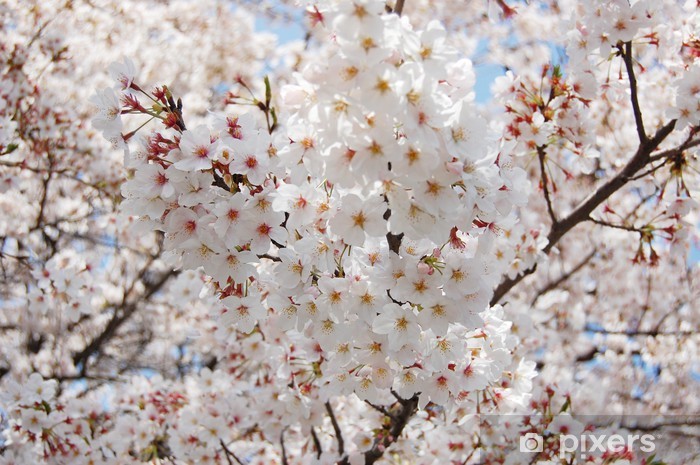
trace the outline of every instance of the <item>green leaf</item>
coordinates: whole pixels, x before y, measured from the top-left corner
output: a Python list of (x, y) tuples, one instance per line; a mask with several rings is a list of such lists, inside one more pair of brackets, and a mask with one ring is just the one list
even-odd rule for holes
[(48, 404), (48, 402), (44, 400), (42, 400), (41, 405), (44, 410), (47, 414), (50, 414), (52, 410), (50, 404)]
[(7, 145), (6, 149), (2, 154), (2, 155), (6, 155), (11, 153), (15, 151), (19, 146), (19, 145), (15, 143), (11, 143)]
[(265, 91), (266, 107), (268, 108), (270, 107), (271, 99), (272, 95), (270, 82), (268, 77), (267, 74), (264, 78), (265, 87)]
[(272, 128), (273, 129), (277, 126), (278, 122), (277, 116), (274, 108), (270, 108), (270, 111), (272, 118), (273, 121)]
[(570, 408), (571, 404), (571, 400), (569, 396), (568, 395), (565, 402), (562, 406), (559, 412), (560, 413), (567, 411)]
[(647, 458), (645, 462), (646, 464), (647, 465), (667, 465), (667, 463), (660, 460), (655, 460), (656, 454), (653, 454)]

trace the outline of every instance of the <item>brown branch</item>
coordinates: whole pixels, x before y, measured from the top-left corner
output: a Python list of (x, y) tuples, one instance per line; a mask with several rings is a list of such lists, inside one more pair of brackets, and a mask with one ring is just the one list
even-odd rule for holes
[(280, 434), (280, 442), (282, 454), (282, 465), (288, 465), (288, 461), (286, 453), (286, 449), (284, 441), (284, 433), (285, 431), (284, 428)]
[(677, 120), (672, 120), (657, 131), (653, 138), (640, 146), (635, 154), (621, 172), (601, 186), (578, 207), (551, 230), (548, 236), (548, 243), (543, 252), (548, 253), (561, 238), (565, 234), (580, 222), (585, 221), (598, 206), (625, 185), (633, 176), (637, 172), (649, 162), (650, 155), (673, 130)]
[(384, 436), (381, 440), (377, 440), (371, 449), (365, 453), (365, 465), (372, 465), (383, 456), (385, 450), (392, 444), (398, 440), (408, 422), (417, 410), (418, 402), (418, 394), (407, 400), (405, 404), (402, 404), (398, 413), (392, 417), (388, 436)]
[(543, 295), (558, 287), (561, 284), (572, 276), (586, 266), (595, 255), (598, 251), (594, 249), (582, 260), (568, 272), (565, 273), (555, 280), (550, 282), (545, 286), (537, 292), (530, 305), (534, 306), (538, 299)]
[(213, 171), (213, 177), (214, 181), (212, 183), (213, 186), (218, 187), (222, 189), (227, 192), (231, 192), (231, 190), (222, 177), (214, 170)]
[[(388, 434), (384, 435), (380, 438), (375, 439), (373, 446), (370, 450), (364, 453), (365, 465), (372, 465), (381, 458), (386, 450), (394, 443), (398, 440), (408, 422), (417, 410), (418, 402), (418, 393), (409, 399), (404, 399), (399, 396), (392, 390), (392, 394), (397, 398), (397, 402), (393, 405), (398, 408), (397, 413), (389, 416), (390, 422), (388, 429)], [(345, 457), (337, 463), (340, 465), (349, 465), (349, 457)]]
[(118, 377), (112, 376), (93, 376), (89, 375), (83, 376), (79, 374), (74, 375), (53, 375), (49, 378), (60, 383), (68, 381), (83, 380), (91, 381), (108, 382), (114, 383), (117, 382), (122, 382), (125, 380)]
[[(404, 233), (399, 233), (401, 234), (396, 235), (390, 232), (387, 232), (386, 237), (389, 249), (398, 255), (399, 253), (400, 247)], [(387, 209), (383, 215), (384, 220), (388, 221), (391, 215), (391, 209), (387, 208)], [(388, 200), (385, 195), (384, 199), (388, 204)]]
[[(602, 185), (588, 197), (574, 210), (570, 214), (553, 225), (547, 236), (548, 243), (542, 251), (547, 255), (564, 235), (580, 223), (587, 220), (592, 212), (601, 204), (621, 188), (640, 170), (649, 163), (651, 153), (665, 140), (675, 127), (676, 122), (675, 118), (658, 130), (653, 137), (640, 145), (634, 155), (620, 172)], [(491, 300), (490, 304), (495, 305), (517, 284), (528, 275), (535, 271), (536, 265), (535, 265), (513, 279), (507, 278), (498, 285)]]
[(673, 314), (679, 311), (684, 305), (684, 303), (676, 300), (676, 304), (673, 309), (672, 309), (661, 317), (661, 318), (654, 327), (654, 331), (659, 331), (661, 327), (668, 318)]
[(537, 262), (534, 265), (515, 277), (516, 278), (507, 278), (502, 281), (496, 288), (489, 304), (491, 307), (499, 303), (499, 302), (512, 288), (526, 277), (535, 272), (537, 268)]
[(325, 403), (325, 407), (332, 424), (335, 433), (338, 446), (338, 453), (341, 458), (344, 454), (344, 439), (339, 425), (329, 400)]
[(87, 242), (94, 245), (119, 250), (128, 250), (140, 256), (147, 256), (151, 254), (143, 250), (119, 243), (116, 239), (111, 241), (105, 240), (101, 237), (99, 235), (93, 236), (76, 232), (67, 231), (56, 226), (60, 236)]
[(636, 180), (641, 179), (645, 177), (654, 173), (673, 160), (672, 158), (668, 158), (665, 160), (663, 160), (663, 162), (657, 165), (652, 167), (645, 171), (634, 176), (631, 180)]
[(473, 456), (479, 449), (481, 447), (481, 443), (480, 438), (477, 443), (478, 444), (473, 445), (473, 447), (471, 451), (464, 460), (463, 460), (461, 465), (467, 465), (467, 464)]
[(408, 401), (408, 400), (402, 398), (397, 392), (392, 389), (390, 391), (391, 393), (401, 405), (405, 405)]
[(224, 451), (225, 455), (228, 465), (233, 465), (233, 462), (231, 460), (232, 457), (239, 465), (245, 465), (226, 445), (222, 439), (220, 439), (220, 443)]
[(631, 102), (633, 110), (637, 132), (640, 144), (644, 145), (648, 140), (644, 127), (641, 111), (638, 99), (638, 94), (636, 78), (634, 72), (633, 65), (632, 46), (631, 42), (625, 42), (623, 51), (622, 45), (618, 46), (619, 51), (623, 58), (630, 83)]
[(621, 335), (633, 337), (638, 336), (650, 336), (654, 337), (665, 336), (673, 337), (684, 336), (692, 336), (700, 334), (698, 331), (670, 331), (662, 332), (657, 329), (653, 330), (632, 330), (628, 331), (624, 330), (611, 330), (586, 327), (584, 331), (589, 332), (606, 335)]
[(323, 452), (321, 444), (319, 439), (313, 426), (310, 429), (312, 438), (317, 454), (317, 459), (321, 459), (320, 458)]
[[(40, 201), (39, 210), (35, 224), (34, 229), (40, 229), (44, 221), (44, 215), (46, 204), (48, 197), (49, 184), (50, 184), (53, 173), (50, 166), (46, 177), (43, 181), (43, 185), (42, 196)], [(50, 158), (51, 167), (52, 165), (52, 159)]]
[(582, 354), (578, 355), (577, 356), (575, 360), (576, 364), (577, 363), (587, 362), (593, 360), (596, 354), (600, 353), (600, 352), (598, 347), (593, 347), (588, 351)]
[(700, 138), (694, 140), (692, 131), (691, 133), (684, 143), (679, 146), (678, 147), (660, 152), (650, 157), (650, 161), (654, 162), (661, 159), (668, 158), (673, 158), (679, 155), (684, 151), (690, 148), (700, 145)]
[(539, 162), (540, 169), (541, 173), (541, 179), (543, 190), (548, 212), (550, 217), (552, 221), (553, 226), (558, 223), (553, 207), (551, 199), (548, 184), (549, 186), (549, 180), (547, 175), (546, 170), (545, 162), (546, 154), (545, 150), (543, 146), (538, 146), (537, 151)]
[(393, 414), (389, 412), (386, 408), (375, 404), (367, 400), (364, 402), (375, 410), (390, 418), (393, 417)]
[(148, 284), (144, 293), (132, 301), (128, 303), (124, 300), (122, 305), (115, 310), (112, 318), (102, 332), (97, 336), (81, 351), (73, 355), (73, 361), (76, 366), (82, 364), (81, 374), (86, 375), (87, 363), (90, 356), (100, 351), (105, 344), (114, 336), (119, 328), (135, 313), (138, 308), (140, 303), (148, 299), (162, 288), (171, 277), (178, 273), (174, 270), (169, 270), (161, 275), (158, 279), (153, 282)]
[(395, 13), (399, 16), (401, 16), (404, 6), (405, 0), (397, 0), (394, 8), (393, 11)]
[(653, 282), (651, 273), (649, 273), (647, 277), (647, 282), (645, 302), (642, 308), (641, 314), (635, 325), (635, 331), (640, 330), (642, 322), (650, 309), (650, 302), (652, 291), (652, 284)]
[(628, 226), (623, 224), (616, 224), (588, 217), (588, 221), (589, 221), (601, 226), (617, 229), (624, 230), (630, 232), (642, 233), (641, 229), (632, 226)]
[[(93, 183), (79, 177), (80, 175), (71, 168), (53, 169), (53, 162), (50, 162), (50, 166), (46, 168), (42, 168), (37, 166), (31, 166), (26, 164), (26, 161), (18, 162), (13, 162), (0, 160), (0, 166), (4, 166), (10, 168), (27, 171), (38, 174), (47, 174), (50, 176), (59, 176), (61, 179), (73, 181), (80, 184), (98, 191), (99, 194), (109, 195), (109, 193), (102, 187), (99, 184)], [(39, 226), (35, 226), (36, 229)]]
[[(371, 449), (364, 453), (365, 465), (372, 465), (380, 459), (388, 448), (398, 440), (411, 417), (416, 413), (418, 404), (418, 394), (409, 399), (403, 399), (397, 396), (397, 402), (393, 405), (398, 406), (398, 412), (390, 417), (390, 423), (388, 429), (388, 434), (376, 439)], [(338, 462), (341, 465), (349, 465), (349, 461), (347, 457)]]

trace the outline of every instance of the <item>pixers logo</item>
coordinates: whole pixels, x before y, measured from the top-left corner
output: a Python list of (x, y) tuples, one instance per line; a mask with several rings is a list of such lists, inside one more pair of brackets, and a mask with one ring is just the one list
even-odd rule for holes
[(597, 435), (588, 433), (580, 435), (562, 434), (559, 437), (559, 458), (565, 458), (570, 454), (578, 452), (584, 458), (589, 455), (594, 455), (601, 454), (612, 451), (619, 451), (625, 449), (633, 449), (638, 442), (640, 451), (647, 453), (654, 451), (656, 447), (654, 443), (655, 438), (652, 434), (636, 435), (625, 435), (615, 434), (609, 435), (603, 434)]
[(520, 452), (530, 453), (543, 452), (543, 438), (539, 434), (533, 433), (528, 433), (520, 437)]

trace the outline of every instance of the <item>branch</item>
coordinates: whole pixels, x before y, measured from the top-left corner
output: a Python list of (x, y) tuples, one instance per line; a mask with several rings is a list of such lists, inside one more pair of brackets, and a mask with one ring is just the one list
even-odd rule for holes
[(319, 439), (317, 435), (313, 426), (311, 428), (311, 434), (313, 441), (315, 447), (317, 452), (317, 459), (321, 459), (320, 458), (323, 452), (322, 449)]
[(401, 406), (398, 412), (391, 419), (388, 435), (376, 440), (372, 448), (364, 454), (365, 458), (365, 465), (372, 465), (382, 457), (386, 449), (398, 440), (408, 422), (417, 410), (418, 402), (418, 395), (414, 395), (411, 399), (404, 400), (405, 403), (398, 402)]
[(338, 453), (341, 458), (344, 454), (344, 439), (342, 433), (331, 405), (329, 400), (325, 404), (326, 410), (330, 418), (336, 437), (338, 445)]
[(538, 146), (537, 151), (539, 162), (540, 169), (541, 173), (541, 180), (543, 187), (544, 195), (547, 206), (548, 213), (552, 221), (553, 227), (558, 223), (558, 221), (554, 212), (550, 196), (549, 187), (548, 188), (549, 180), (546, 172), (545, 161), (546, 154), (543, 146)]
[(679, 311), (684, 305), (685, 304), (681, 301), (677, 301), (676, 304), (673, 309), (672, 309), (661, 317), (661, 318), (656, 324), (654, 328), (655, 331), (659, 331), (661, 327), (668, 318), (673, 314)]
[(365, 400), (365, 403), (371, 407), (375, 410), (390, 418), (394, 415), (388, 411), (385, 407), (380, 406), (368, 401), (369, 400)]
[(507, 278), (500, 283), (495, 290), (492, 298), (489, 304), (491, 306), (495, 305), (517, 284), (523, 279), (536, 271), (537, 267), (537, 262), (533, 266), (514, 278)]
[(533, 300), (532, 300), (530, 305), (533, 306), (541, 296), (547, 293), (556, 288), (565, 281), (569, 278), (587, 265), (597, 252), (594, 248), (588, 255), (575, 266), (570, 271), (563, 274), (557, 279), (547, 284), (546, 286), (539, 290)]
[(585, 353), (577, 355), (576, 359), (575, 360), (576, 363), (587, 362), (593, 360), (598, 353), (601, 353), (598, 347), (594, 347)]
[(636, 180), (641, 179), (645, 177), (654, 173), (673, 160), (672, 158), (668, 158), (664, 160), (663, 161), (663, 162), (658, 164), (658, 165), (652, 167), (645, 171), (634, 176), (631, 180)]
[(673, 158), (679, 155), (684, 151), (690, 148), (700, 145), (700, 138), (694, 140), (692, 131), (691, 133), (685, 142), (678, 147), (660, 152), (650, 157), (650, 161), (654, 162), (661, 159), (668, 158)]
[(397, 392), (392, 389), (390, 391), (391, 393), (401, 405), (405, 405), (408, 401), (408, 400), (402, 398)]
[(405, 0), (397, 0), (394, 8), (393, 11), (395, 13), (399, 16), (401, 16), (404, 6)]
[(81, 351), (74, 354), (73, 361), (76, 366), (82, 364), (81, 374), (85, 375), (87, 368), (87, 362), (90, 356), (100, 351), (105, 344), (113, 337), (122, 324), (126, 322), (135, 312), (138, 309), (139, 303), (148, 299), (162, 288), (171, 277), (178, 273), (174, 270), (169, 270), (152, 283), (147, 286), (144, 294), (127, 304), (125, 299), (122, 305), (115, 310), (112, 318), (102, 332), (96, 337)]
[(284, 428), (280, 434), (280, 442), (282, 454), (282, 465), (288, 465), (288, 461), (286, 453), (286, 449), (284, 441), (284, 430), (285, 432)]
[(682, 155), (685, 150), (700, 145), (700, 138), (695, 139), (694, 137), (698, 134), (698, 130), (691, 130), (683, 143), (674, 148), (662, 151), (650, 157), (649, 160), (652, 164), (657, 161), (661, 160), (662, 162), (644, 172), (639, 174), (632, 178), (632, 180), (643, 178), (645, 176), (653, 173), (664, 166), (669, 162), (675, 160)]
[(642, 308), (640, 317), (637, 320), (635, 327), (635, 331), (638, 331), (640, 329), (642, 322), (650, 309), (650, 302), (652, 291), (652, 284), (653, 282), (651, 273), (649, 273), (647, 277), (647, 281), (645, 302)]
[[(386, 237), (389, 249), (398, 255), (399, 253), (400, 247), (404, 233), (399, 233), (401, 234), (396, 235), (390, 232), (387, 232)], [(391, 215), (391, 209), (387, 208), (383, 216), (383, 219), (388, 221)], [(385, 195), (385, 202), (389, 202)]]
[(630, 83), (631, 102), (632, 104), (637, 132), (639, 140), (642, 145), (648, 141), (643, 122), (640, 106), (639, 107), (637, 84), (633, 66), (632, 47), (631, 42), (626, 42), (624, 45), (624, 51), (621, 45), (618, 48), (623, 58)]
[(617, 175), (601, 186), (577, 208), (559, 223), (558, 227), (553, 227), (548, 236), (549, 243), (543, 250), (547, 254), (561, 238), (565, 234), (580, 222), (585, 221), (596, 208), (621, 188), (642, 168), (649, 163), (650, 155), (668, 136), (673, 130), (676, 123), (675, 119), (658, 130), (652, 139), (640, 145), (636, 153), (624, 168)]
[(585, 331), (599, 334), (610, 335), (623, 335), (632, 337), (637, 336), (650, 336), (654, 337), (661, 336), (668, 336), (672, 337), (683, 336), (691, 336), (700, 334), (698, 331), (672, 331), (662, 332), (657, 329), (653, 330), (610, 330), (593, 328), (586, 326)]
[[(400, 405), (397, 413), (389, 416), (390, 422), (388, 429), (388, 434), (376, 439), (371, 449), (364, 453), (365, 465), (372, 465), (381, 458), (386, 450), (394, 443), (398, 440), (408, 422), (417, 410), (418, 402), (418, 393), (409, 399), (404, 399), (400, 397), (392, 390), (392, 394), (396, 395), (397, 401), (394, 406)], [(349, 461), (348, 457), (344, 457), (337, 465), (349, 465)]]
[(43, 181), (43, 185), (42, 196), (40, 201), (39, 210), (35, 224), (34, 229), (39, 229), (43, 223), (46, 204), (48, 197), (49, 184), (50, 184), (53, 173), (52, 169), (53, 165), (52, 159), (50, 157), (50, 166), (48, 170), (46, 178)]
[[(676, 120), (674, 119), (658, 130), (652, 138), (640, 144), (635, 154), (620, 172), (601, 186), (587, 198), (572, 212), (553, 226), (547, 237), (548, 243), (542, 251), (547, 255), (564, 235), (580, 223), (587, 220), (592, 212), (601, 204), (631, 180), (635, 174), (650, 162), (650, 155), (668, 136), (675, 129)], [(536, 264), (513, 279), (507, 278), (498, 285), (489, 305), (495, 305), (517, 284), (528, 275), (533, 273), (536, 268)]]
[(226, 459), (228, 463), (228, 465), (233, 465), (231, 458), (232, 458), (240, 465), (245, 465), (226, 445), (222, 439), (220, 439), (220, 443), (224, 451)]
[(630, 232), (642, 233), (641, 229), (632, 226), (628, 226), (623, 224), (616, 224), (588, 217), (588, 220), (598, 225), (611, 228), (616, 229), (624, 230)]

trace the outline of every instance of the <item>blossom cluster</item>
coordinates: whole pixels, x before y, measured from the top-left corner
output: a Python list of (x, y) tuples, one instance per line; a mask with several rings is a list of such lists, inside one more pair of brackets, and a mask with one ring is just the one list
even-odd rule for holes
[[(132, 378), (129, 392), (111, 397), (121, 414), (116, 416), (103, 412), (96, 398), (74, 399), (66, 406), (56, 399), (56, 382), (43, 380), (35, 373), (22, 385), (11, 383), (2, 400), (12, 414), (7, 439), (11, 446), (26, 440), (37, 449), (9, 447), (3, 458), (8, 463), (25, 463), (32, 460), (37, 450), (48, 463), (141, 463), (176, 458), (184, 463), (203, 463), (222, 464), (235, 459), (257, 464), (281, 460), (280, 454), (258, 439), (260, 418), (255, 421), (246, 411), (257, 406), (238, 391), (231, 391), (229, 383), (234, 383), (234, 378), (219, 371), (205, 369), (185, 383), (170, 384), (161, 379)], [(580, 422), (571, 415), (571, 396), (555, 386), (549, 386), (530, 403), (529, 413), (521, 415), (488, 415), (467, 413), (457, 422), (442, 428), (415, 428), (408, 432), (409, 440), (401, 443), (393, 452), (395, 456), (416, 454), (415, 444), (424, 443), (421, 447), (425, 460), (420, 463), (438, 463), (432, 460), (438, 457), (455, 461), (474, 456), (474, 446), (478, 444), (476, 458), (486, 463), (520, 464), (526, 461), (543, 465), (575, 458), (575, 452), (559, 450), (560, 435), (610, 434), (609, 430)], [(361, 404), (348, 397), (346, 405), (341, 405), (345, 420), (351, 420), (357, 433), (350, 445), (350, 463), (362, 463), (360, 452), (368, 450), (375, 440), (366, 430), (366, 422), (382, 420), (378, 413), (363, 418), (353, 414)], [(587, 463), (616, 464), (646, 463), (638, 451), (639, 446), (611, 447), (607, 445), (590, 456)], [(304, 446), (297, 450), (303, 436), (285, 428), (279, 431), (292, 454), (288, 463), (308, 463), (314, 459), (298, 459), (296, 454), (303, 455)], [(543, 449), (535, 453), (503, 437), (519, 437), (530, 434), (543, 438)], [(298, 406), (293, 400), (282, 396), (286, 403), (283, 410), (292, 415)], [(420, 420), (435, 422), (435, 411), (427, 410), (419, 413)], [(337, 463), (331, 454), (320, 454), (315, 463)], [(320, 413), (312, 411), (308, 421)], [(268, 404), (270, 413), (276, 408)], [(325, 439), (322, 447), (329, 448)]]
[[(0, 7), (0, 332), (0, 385), (3, 420), (0, 463), (358, 464), (363, 463), (559, 464), (558, 435), (593, 429), (578, 413), (697, 413), (698, 266), (685, 260), (696, 236), (698, 176), (698, 14), (694, 0), (575, 2), (571, 0), (442, 2), (358, 0), (275, 2), (273, 10), (304, 18), (305, 40), (277, 45), (242, 6), (216, 1), (9, 2)], [(475, 82), (485, 62), (508, 70), (492, 84), (493, 101), (481, 105)], [(603, 451), (588, 463), (652, 464), (653, 459), (626, 448)], [(518, 438), (529, 433), (544, 437), (543, 451), (523, 456)]]
[[(502, 271), (493, 266), (491, 243), (498, 230), (492, 222), (508, 214), (526, 186), (522, 176), (484, 135), (486, 125), (469, 103), (470, 67), (468, 60), (451, 61), (456, 52), (442, 44), (444, 33), (435, 22), (425, 32), (415, 32), (396, 15), (382, 15), (383, 2), (360, 2), (317, 10), (319, 34), (333, 35), (327, 68), (309, 67), (299, 75), (297, 84), (282, 89), (281, 113), (288, 115), (285, 135), (259, 128), (252, 113), (215, 117), (211, 128), (202, 125), (188, 130), (167, 87), (147, 94), (135, 80), (136, 72), (129, 60), (113, 68), (121, 98), (105, 98), (116, 93), (111, 88), (100, 92), (103, 114), (111, 114), (109, 130), (102, 115), (94, 123), (108, 134), (121, 126), (122, 101), (128, 111), (153, 112), (172, 130), (149, 135), (126, 161), (136, 174), (124, 185), (125, 209), (165, 233), (165, 246), (184, 268), (203, 267), (221, 296), (221, 305), (212, 310), (218, 320), (217, 337), (231, 344), (246, 336), (266, 346), (271, 336), (297, 364), (309, 364), (306, 376), (286, 369), (277, 385), (290, 382), (324, 400), (334, 395), (353, 393), (375, 404), (388, 399), (390, 388), (406, 399), (421, 394), (421, 407), (432, 401), (442, 406), (497, 381), (510, 362), (509, 356), (499, 362), (491, 355), (495, 350), (507, 355), (513, 346), (503, 332), (507, 328), (493, 312), (485, 313), (491, 289)], [(138, 98), (155, 101), (149, 111)], [(270, 97), (260, 103), (269, 110)]]

